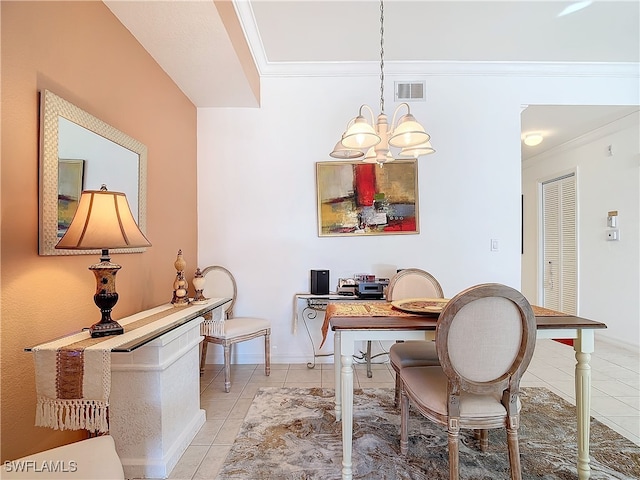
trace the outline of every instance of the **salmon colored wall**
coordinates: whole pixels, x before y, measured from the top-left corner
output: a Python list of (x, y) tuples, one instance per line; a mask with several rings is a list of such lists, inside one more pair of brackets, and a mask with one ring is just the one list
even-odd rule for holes
[(143, 254), (114, 254), (111, 260), (122, 265), (116, 282), (120, 299), (112, 314), (116, 319), (170, 301), (175, 271), (173, 264), (178, 248), (183, 249), (189, 279), (196, 267), (197, 243), (196, 179), (196, 108), (102, 2), (45, 2), (1, 1), (2, 85), (1, 208), (1, 462), (74, 441), (85, 436), (86, 432), (62, 432), (34, 426), (36, 400), (33, 358), (22, 349), (80, 329), (99, 320), (99, 312), (93, 301), (96, 281), (87, 266), (98, 261), (98, 256), (38, 256), (38, 126), (39, 90), (48, 89), (143, 143), (148, 147), (147, 208), (147, 236), (153, 245)]

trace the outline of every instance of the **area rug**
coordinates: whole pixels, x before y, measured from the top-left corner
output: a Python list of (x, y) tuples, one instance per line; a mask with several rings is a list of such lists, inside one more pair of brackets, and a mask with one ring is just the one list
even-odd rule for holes
[[(335, 480), (341, 479), (341, 424), (334, 419), (333, 389), (275, 388), (259, 390), (246, 416), (238, 436), (218, 474), (218, 480), (238, 479)], [(354, 479), (393, 479), (448, 480), (447, 434), (445, 430), (412, 412), (409, 427), (409, 454), (405, 457), (399, 455), (399, 410), (393, 407), (393, 389), (356, 389), (354, 397), (354, 438), (353, 451)], [(522, 393), (523, 407), (519, 432), (523, 479), (577, 479), (576, 460), (577, 456), (575, 408), (545, 388), (525, 388)], [(595, 480), (608, 479), (630, 480), (640, 478), (640, 448), (593, 418), (591, 424), (591, 478)], [(489, 432), (489, 447), (486, 453), (481, 453), (471, 431), (461, 431), (460, 456), (460, 479), (495, 480), (509, 478), (505, 430), (496, 429)]]

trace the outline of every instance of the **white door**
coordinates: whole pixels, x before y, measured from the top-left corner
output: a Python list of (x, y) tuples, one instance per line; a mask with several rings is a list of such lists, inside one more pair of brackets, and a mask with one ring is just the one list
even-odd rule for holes
[(576, 207), (576, 189), (575, 174), (571, 173), (542, 183), (542, 201), (543, 223), (542, 235), (543, 245), (543, 306), (569, 314), (577, 315), (577, 252)]

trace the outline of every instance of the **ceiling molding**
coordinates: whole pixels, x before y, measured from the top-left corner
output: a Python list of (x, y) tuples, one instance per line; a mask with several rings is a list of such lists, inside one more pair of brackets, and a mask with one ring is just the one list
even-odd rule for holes
[[(403, 62), (385, 61), (385, 74), (392, 75), (468, 76), (547, 77), (599, 77), (640, 79), (640, 63), (597, 63), (521, 62), (458, 62), (454, 61), (444, 62), (421, 61)], [(376, 76), (380, 74), (380, 62), (317, 62), (311, 63), (293, 62), (289, 63), (281, 62), (276, 63), (262, 62), (259, 67), (260, 75), (266, 77), (328, 77)]]
[[(640, 62), (504, 62), (492, 61), (484, 62), (462, 61), (387, 61), (385, 63), (385, 73), (392, 75), (431, 75), (454, 76), (493, 76), (540, 77), (573, 77), (578, 76), (632, 78), (640, 79)], [(268, 61), (251, 2), (233, 0), (234, 6), (260, 76), (265, 77), (345, 77), (379, 75), (380, 69), (380, 61), (360, 62), (353, 61), (343, 62), (272, 62)]]
[(536, 165), (541, 161), (557, 155), (564, 152), (575, 149), (620, 131), (639, 125), (639, 109), (619, 119), (615, 120), (588, 132), (537, 155), (532, 156), (522, 162), (523, 170)]

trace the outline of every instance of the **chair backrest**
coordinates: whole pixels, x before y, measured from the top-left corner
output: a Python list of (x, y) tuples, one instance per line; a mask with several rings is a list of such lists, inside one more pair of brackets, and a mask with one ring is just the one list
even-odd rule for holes
[(229, 298), (233, 299), (225, 307), (226, 318), (231, 318), (233, 315), (233, 309), (237, 296), (237, 285), (234, 277), (231, 272), (224, 267), (217, 265), (213, 265), (202, 269), (202, 275), (205, 279), (203, 294), (206, 298)]
[(429, 273), (423, 270), (415, 268), (411, 268), (402, 270), (394, 275), (391, 279), (387, 288), (386, 297), (387, 301), (391, 301), (400, 300), (408, 298), (443, 298), (444, 296), (442, 288), (437, 280)]
[(439, 317), (436, 332), (436, 347), (442, 368), (449, 379), (450, 388), (455, 393), (461, 390), (479, 394), (509, 391), (518, 395), (520, 378), (528, 366), (534, 352), (536, 337), (536, 326), (535, 317), (529, 303), (521, 293), (510, 287), (494, 283), (474, 286), (459, 293), (448, 302)]

